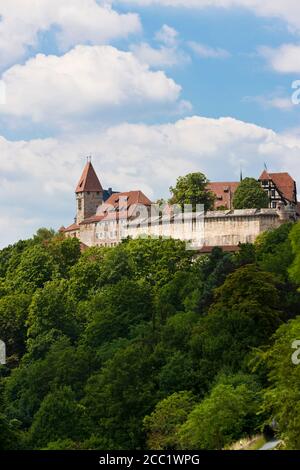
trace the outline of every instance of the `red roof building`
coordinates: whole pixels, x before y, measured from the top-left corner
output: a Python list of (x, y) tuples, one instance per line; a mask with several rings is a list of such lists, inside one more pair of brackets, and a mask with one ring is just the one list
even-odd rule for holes
[(142, 191), (138, 190), (137, 191), (133, 191), (117, 193), (111, 195), (108, 200), (99, 206), (97, 212), (94, 216), (87, 218), (80, 223), (85, 224), (95, 223), (103, 221), (107, 222), (108, 221), (112, 220), (129, 219), (136, 216), (139, 209), (146, 208), (144, 209), (150, 208), (152, 203), (145, 195)]
[(263, 188), (269, 196), (269, 208), (277, 208), (279, 203), (284, 203), (285, 206), (290, 205), (297, 206), (297, 188), (296, 183), (292, 177), (288, 173), (284, 172), (280, 173), (270, 173), (264, 170), (259, 179)]
[(216, 198), (215, 205), (215, 209), (220, 209), (222, 208), (230, 210), (233, 206), (232, 205), (234, 194), (239, 184), (238, 182), (212, 182), (207, 185), (207, 189), (215, 194)]

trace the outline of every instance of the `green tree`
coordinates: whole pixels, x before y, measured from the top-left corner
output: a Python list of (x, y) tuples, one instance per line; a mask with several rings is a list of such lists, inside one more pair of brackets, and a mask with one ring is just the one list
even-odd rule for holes
[(169, 201), (172, 204), (178, 204), (182, 207), (189, 204), (193, 206), (193, 210), (196, 210), (196, 205), (199, 204), (199, 205), (203, 204), (205, 211), (212, 210), (214, 206), (215, 201), (215, 197), (213, 193), (206, 188), (209, 182), (205, 175), (199, 172), (189, 174), (183, 177), (178, 177), (175, 187), (170, 187), (171, 197)]
[(155, 380), (157, 365), (153, 358), (151, 349), (144, 341), (131, 344), (124, 349), (118, 350), (112, 359), (108, 360), (100, 372), (91, 376), (86, 387), (86, 395), (83, 403), (88, 409), (94, 424), (94, 431), (102, 440), (102, 448), (111, 449), (139, 449), (143, 447), (145, 437), (142, 430), (144, 416), (151, 412), (157, 400), (157, 388)]
[(43, 227), (39, 229), (38, 229), (36, 233), (33, 238), (33, 242), (36, 244), (43, 244), (48, 242), (54, 238), (56, 234), (54, 230)]
[(133, 326), (143, 321), (151, 321), (153, 314), (153, 309), (151, 295), (148, 284), (138, 283), (125, 279), (114, 285), (106, 286), (99, 291), (84, 307), (87, 315), (90, 320), (87, 326), (85, 333), (87, 344), (94, 347), (99, 346), (114, 339), (128, 336)]
[(27, 354), (23, 357), (19, 367), (14, 369), (5, 381), (4, 398), (6, 413), (10, 419), (16, 419), (20, 421), (23, 427), (28, 428), (32, 423), (33, 418), (39, 409), (43, 400), (50, 392), (53, 388), (58, 387), (70, 386), (73, 389), (77, 399), (81, 399), (84, 394), (83, 390), (87, 379), (95, 367), (94, 353), (86, 348), (72, 346), (69, 338), (62, 336), (57, 337), (49, 335), (49, 340), (48, 351), (41, 354), (37, 357)]
[(269, 372), (269, 386), (266, 390), (264, 396), (264, 402), (262, 410), (268, 417), (268, 423), (273, 420), (277, 423), (279, 436), (283, 439), (285, 444), (288, 449), (297, 450), (300, 448), (300, 394), (299, 390), (300, 376), (300, 365), (297, 365), (300, 358), (299, 350), (300, 332), (300, 317), (298, 317), (281, 326), (277, 331), (274, 337), (274, 342), (269, 349), (261, 354), (260, 362), (267, 365)]
[(76, 402), (74, 393), (70, 387), (63, 387), (49, 393), (44, 399), (38, 411), (35, 416), (29, 432), (29, 438), (34, 448), (39, 448), (44, 447), (50, 442), (60, 439), (83, 440), (88, 435), (89, 427), (89, 421), (84, 406)]
[(235, 372), (246, 367), (249, 353), (254, 348), (264, 344), (268, 344), (272, 335), (280, 324), (283, 316), (278, 288), (280, 284), (274, 275), (262, 271), (254, 265), (247, 265), (230, 274), (223, 285), (216, 290), (214, 303), (210, 307), (208, 314), (200, 320), (194, 329), (191, 340), (191, 345), (194, 356), (199, 360), (199, 366), (200, 382), (208, 385), (216, 374), (222, 369), (228, 369)]
[(289, 270), (289, 274), (292, 280), (293, 281), (294, 281), (296, 285), (300, 286), (300, 224), (299, 221), (296, 225), (295, 223), (290, 233), (289, 237), (291, 244), (292, 249), (294, 256), (294, 260)]
[(234, 195), (233, 201), (233, 205), (234, 209), (256, 209), (267, 208), (269, 204), (268, 196), (261, 186), (259, 182), (253, 178), (245, 178), (240, 184), (237, 189)]
[(35, 292), (29, 309), (29, 313), (27, 322), (28, 328), (28, 346), (29, 350), (33, 350), (37, 338), (48, 334), (53, 330), (74, 339), (78, 332), (78, 322), (75, 316), (75, 307), (73, 302), (69, 299), (67, 286), (68, 286), (67, 280), (55, 280), (46, 284), (44, 288)]
[(288, 270), (294, 259), (294, 255), (292, 250), (292, 246), (290, 238), (290, 234), (294, 225), (292, 222), (283, 224), (279, 227), (277, 229), (264, 232), (256, 239), (255, 246), (256, 256), (258, 264), (263, 270), (275, 273), (284, 280), (287, 280), (288, 276)]
[(155, 450), (171, 450), (180, 449), (180, 445), (178, 432), (181, 425), (186, 421), (188, 416), (196, 404), (195, 398), (191, 392), (187, 391), (181, 391), (173, 394), (157, 403), (153, 412), (144, 418), (144, 427), (147, 433), (147, 448)]
[(28, 248), (31, 244), (31, 240), (27, 240), (25, 241), (21, 240), (16, 243), (7, 247), (0, 251), (0, 278), (2, 277), (4, 278), (9, 272), (13, 273), (18, 265), (20, 261), (21, 256), (24, 250)]
[(47, 250), (46, 248), (39, 245), (35, 245), (26, 249), (22, 254), (18, 265), (14, 271), (10, 270), (8, 278), (14, 288), (23, 292), (33, 292), (38, 288), (43, 287), (46, 282), (53, 279), (58, 276), (58, 267), (53, 258)]
[(195, 449), (214, 450), (219, 450), (239, 438), (248, 433), (248, 422), (255, 417), (260, 405), (259, 398), (257, 390), (253, 390), (246, 383), (237, 385), (220, 383), (215, 385), (208, 397), (195, 407), (179, 430), (179, 436), (181, 448), (191, 450)]
[(76, 302), (86, 300), (91, 292), (99, 289), (102, 285), (101, 275), (103, 271), (102, 264), (104, 260), (106, 251), (105, 249), (97, 247), (92, 247), (85, 251), (81, 256), (77, 263), (72, 267), (70, 271), (69, 294)]
[(49, 252), (50, 252), (53, 257), (59, 268), (60, 274), (64, 277), (68, 277), (69, 275), (70, 268), (76, 264), (79, 260), (81, 255), (80, 245), (80, 241), (76, 238), (65, 238), (62, 234), (52, 238), (50, 241), (45, 243)]
[(26, 333), (27, 329), (25, 324), (28, 314), (28, 310), (31, 300), (31, 296), (27, 294), (18, 293), (16, 294), (11, 294), (4, 297), (0, 298), (0, 326), (1, 338), (6, 344), (8, 357), (16, 355), (16, 358), (20, 358), (25, 352), (25, 347)]
[(22, 447), (22, 437), (21, 435), (8, 420), (6, 416), (0, 412), (0, 451), (16, 450), (20, 450)]
[(137, 239), (124, 242), (124, 247), (130, 258), (131, 267), (133, 274), (133, 278), (137, 280), (144, 279), (148, 283), (158, 289), (163, 285), (169, 283), (175, 274), (180, 271), (188, 271), (192, 261), (193, 253), (186, 250), (186, 244), (182, 241), (171, 239)]

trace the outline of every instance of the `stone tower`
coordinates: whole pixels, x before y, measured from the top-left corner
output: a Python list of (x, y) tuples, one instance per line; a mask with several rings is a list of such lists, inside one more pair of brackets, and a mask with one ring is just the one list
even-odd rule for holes
[(103, 189), (94, 169), (90, 159), (89, 159), (84, 169), (76, 189), (76, 196), (77, 210), (76, 221), (78, 225), (81, 222), (85, 219), (95, 215), (99, 206), (103, 201)]

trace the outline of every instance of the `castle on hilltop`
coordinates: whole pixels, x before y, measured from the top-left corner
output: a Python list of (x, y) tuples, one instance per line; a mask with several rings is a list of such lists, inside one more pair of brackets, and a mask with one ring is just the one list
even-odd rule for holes
[(263, 209), (256, 209), (234, 210), (232, 204), (234, 194), (239, 184), (238, 182), (213, 182), (208, 185), (208, 189), (214, 193), (216, 197), (214, 211), (192, 214), (185, 216), (168, 210), (162, 214), (142, 191), (138, 190), (125, 192), (118, 192), (111, 189), (104, 190), (95, 171), (90, 159), (86, 164), (75, 191), (76, 197), (76, 215), (73, 225), (59, 229), (65, 236), (78, 238), (84, 246), (117, 246), (124, 238), (153, 237), (170, 237), (193, 243), (194, 247), (203, 252), (210, 252), (213, 247), (218, 246), (222, 247), (224, 251), (236, 251), (240, 243), (253, 243), (259, 234), (278, 227), (283, 223), (291, 220), (296, 221), (300, 216), (300, 205), (297, 200), (297, 190), (296, 183), (288, 173), (269, 173), (266, 169), (258, 179), (269, 198), (269, 208)]

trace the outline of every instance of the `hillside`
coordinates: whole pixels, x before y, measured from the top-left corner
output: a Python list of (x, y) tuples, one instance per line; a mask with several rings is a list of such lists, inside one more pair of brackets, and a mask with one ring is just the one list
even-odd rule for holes
[(288, 223), (273, 231), (263, 234), (254, 245), (243, 245), (237, 254), (223, 253), (218, 247), (208, 256), (194, 257), (194, 252), (185, 251), (185, 243), (173, 240), (129, 240), (114, 248), (90, 248), (81, 254), (78, 240), (64, 237), (42, 228), (32, 239), (19, 242), (0, 251), (0, 337), (7, 346), (7, 364), (0, 367), (0, 449), (222, 449), (241, 439), (257, 434), (270, 425), (288, 449), (300, 449), (300, 425), (299, 394), (300, 366), (296, 365), (297, 352), (291, 346), (300, 339), (300, 224)]

